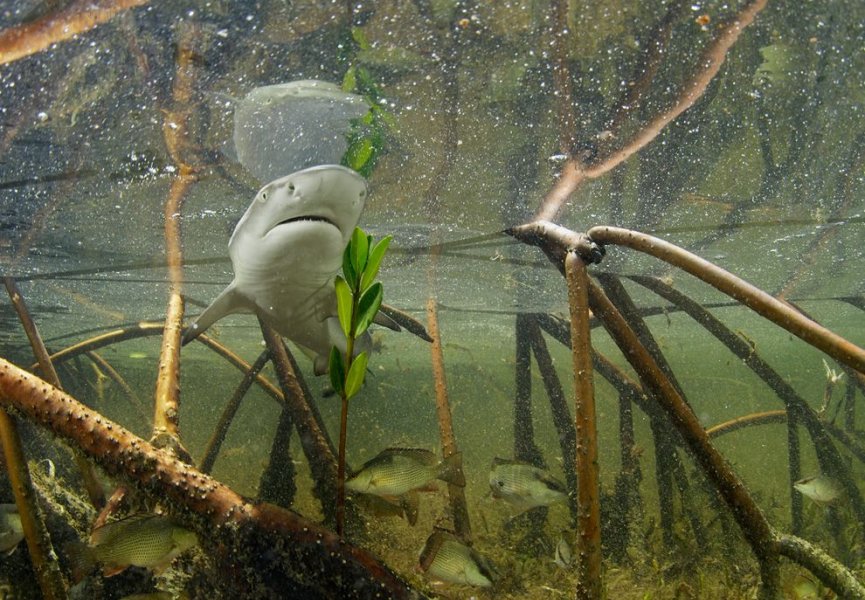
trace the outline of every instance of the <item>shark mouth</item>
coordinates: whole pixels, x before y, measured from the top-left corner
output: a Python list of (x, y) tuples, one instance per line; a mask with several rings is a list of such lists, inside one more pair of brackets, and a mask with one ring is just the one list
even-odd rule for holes
[(291, 218), (276, 223), (271, 229), (272, 230), (279, 226), (299, 222), (320, 222), (328, 224), (338, 229), (340, 228), (335, 222), (323, 216), (311, 215), (304, 215)]

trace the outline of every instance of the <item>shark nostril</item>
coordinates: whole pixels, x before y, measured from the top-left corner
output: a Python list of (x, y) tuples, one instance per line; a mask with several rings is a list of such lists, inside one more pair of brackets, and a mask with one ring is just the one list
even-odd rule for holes
[(288, 190), (290, 193), (294, 193), (296, 188), (295, 187), (294, 183), (289, 183), (288, 186)]

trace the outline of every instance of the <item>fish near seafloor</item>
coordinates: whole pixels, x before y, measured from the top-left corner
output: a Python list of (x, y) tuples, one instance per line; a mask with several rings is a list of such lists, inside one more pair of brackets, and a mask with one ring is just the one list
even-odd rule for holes
[(464, 584), (479, 587), (490, 587), (495, 579), (493, 570), (489, 562), (474, 550), (464, 544), (452, 533), (440, 530), (436, 530), (427, 540), (419, 556), (419, 567), (428, 577), (443, 582)]
[(66, 549), (73, 564), (73, 571), (80, 579), (98, 565), (102, 565), (104, 576), (115, 575), (131, 565), (148, 568), (158, 573), (167, 568), (173, 559), (198, 543), (195, 533), (177, 525), (170, 519), (164, 516), (147, 513), (139, 513), (98, 527), (92, 532), (89, 545), (75, 543)]
[[(335, 276), (342, 265), (343, 253), (358, 222), (367, 197), (367, 181), (353, 170), (337, 165), (321, 165), (299, 171), (273, 181), (261, 188), (235, 228), (228, 245), (235, 278), (184, 333), (183, 344), (188, 343), (225, 315), (240, 312), (254, 312), (280, 334), (313, 353), (317, 375), (326, 372), (330, 349), (335, 345), (345, 353), (346, 340), (339, 323), (334, 285)], [(358, 353), (370, 345), (368, 333), (355, 346)]]
[(461, 453), (456, 453), (441, 461), (430, 450), (409, 448), (390, 448), (384, 450), (363, 465), (359, 471), (346, 481), (345, 488), (351, 491), (385, 497), (397, 497), (417, 489), (424, 488), (434, 480), (439, 479), (461, 487), (465, 486), (465, 480), (462, 469)]
[(15, 504), (0, 504), (0, 553), (7, 554), (11, 554), (24, 537), (21, 521)]
[(836, 480), (829, 476), (823, 474), (802, 479), (794, 483), (793, 486), (796, 490), (820, 504), (829, 504), (834, 502), (841, 497), (843, 490)]
[(532, 465), (517, 461), (495, 458), (489, 476), (489, 483), (493, 497), (503, 499), (515, 507), (521, 512), (536, 507), (545, 506), (568, 499), (564, 485), (545, 471)]

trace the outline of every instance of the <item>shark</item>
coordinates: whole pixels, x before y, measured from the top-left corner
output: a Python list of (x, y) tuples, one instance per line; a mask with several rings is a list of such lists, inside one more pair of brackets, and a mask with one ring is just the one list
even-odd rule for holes
[[(343, 254), (366, 203), (368, 188), (366, 180), (352, 169), (330, 164), (310, 167), (272, 181), (260, 189), (233, 231), (228, 247), (234, 274), (233, 280), (184, 332), (183, 344), (190, 342), (221, 318), (233, 313), (254, 313), (284, 337), (298, 345), (313, 357), (316, 374), (326, 373), (331, 346), (346, 352), (346, 340), (339, 323), (334, 283), (336, 274), (341, 267)], [(371, 347), (369, 332), (365, 333), (355, 346), (358, 353)], [(389, 319), (383, 316), (375, 322), (393, 327)]]

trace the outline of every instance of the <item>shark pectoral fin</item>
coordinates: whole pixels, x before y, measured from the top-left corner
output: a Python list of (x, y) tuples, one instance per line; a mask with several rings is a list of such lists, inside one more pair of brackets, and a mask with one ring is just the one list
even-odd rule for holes
[(378, 325), (380, 325), (397, 332), (401, 331), (402, 329), (398, 323), (390, 317), (382, 312), (378, 312), (375, 316), (373, 322)]
[[(422, 323), (410, 315), (389, 305), (383, 304), (382, 303), (379, 314), (384, 314), (394, 322), (425, 341), (432, 342), (432, 340)], [(376, 319), (375, 323), (383, 324)]]
[(185, 331), (182, 338), (182, 345), (185, 345), (196, 338), (215, 322), (231, 313), (248, 310), (249, 304), (245, 297), (237, 291), (233, 281), (220, 294), (198, 317)]

